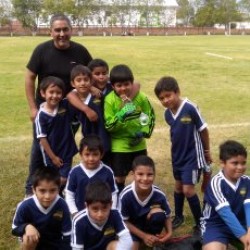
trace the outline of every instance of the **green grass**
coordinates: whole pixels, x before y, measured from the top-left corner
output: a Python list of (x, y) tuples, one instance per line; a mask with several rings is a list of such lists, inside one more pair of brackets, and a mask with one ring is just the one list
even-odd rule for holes
[[(155, 161), (157, 166), (157, 173), (156, 182), (167, 194), (172, 205), (173, 180), (171, 171), (170, 154), (169, 131), (163, 119), (163, 109), (153, 93), (154, 85), (159, 78), (165, 75), (175, 76), (179, 83), (182, 94), (198, 104), (205, 119), (209, 125), (212, 152), (214, 160), (214, 168), (216, 173), (218, 166), (218, 145), (226, 139), (237, 139), (250, 149), (249, 129), (250, 125), (249, 119), (250, 115), (249, 101), (250, 91), (249, 85), (250, 79), (250, 36), (212, 36), (148, 37), (73, 37), (74, 40), (83, 44), (87, 47), (93, 56), (105, 59), (111, 67), (116, 64), (121, 63), (128, 64), (134, 72), (135, 78), (141, 82), (141, 90), (147, 94), (155, 109), (156, 115), (156, 127), (152, 137), (148, 142), (148, 151)], [(39, 43), (48, 39), (48, 37), (0, 37), (0, 43), (1, 59), (0, 64), (1, 86), (0, 96), (1, 104), (0, 115), (1, 119), (0, 128), (0, 200), (1, 204), (0, 215), (0, 249), (16, 249), (16, 238), (11, 236), (11, 223), (14, 210), (17, 204), (24, 196), (24, 184), (28, 172), (29, 154), (32, 130), (24, 89), (24, 79), (25, 67), (34, 48)], [(185, 207), (186, 223), (184, 227), (178, 230), (176, 234), (189, 232), (191, 228), (191, 217), (188, 207)], [(211, 53), (231, 57), (233, 60), (212, 56), (205, 53)], [(78, 162), (78, 157), (74, 160)]]

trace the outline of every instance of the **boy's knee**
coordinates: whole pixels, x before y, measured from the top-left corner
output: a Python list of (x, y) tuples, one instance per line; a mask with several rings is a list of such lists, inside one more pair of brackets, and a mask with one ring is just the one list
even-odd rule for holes
[(197, 194), (196, 193), (195, 186), (193, 185), (184, 185), (183, 188), (183, 192), (184, 196), (188, 198), (193, 196)]
[(147, 219), (147, 222), (150, 233), (154, 234), (160, 234), (162, 231), (164, 227), (166, 218), (165, 212), (160, 208), (154, 208), (152, 212), (150, 210), (150, 215)]

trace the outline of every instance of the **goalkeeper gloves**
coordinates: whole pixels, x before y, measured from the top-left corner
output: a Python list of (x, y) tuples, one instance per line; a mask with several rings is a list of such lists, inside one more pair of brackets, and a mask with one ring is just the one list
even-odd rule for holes
[(118, 112), (116, 113), (116, 117), (117, 117), (119, 121), (124, 121), (127, 116), (135, 111), (136, 108), (135, 105), (131, 102), (127, 103), (126, 103), (122, 109)]

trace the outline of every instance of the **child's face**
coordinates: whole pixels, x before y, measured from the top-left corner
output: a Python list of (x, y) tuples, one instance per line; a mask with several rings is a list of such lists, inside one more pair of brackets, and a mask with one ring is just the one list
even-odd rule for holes
[(113, 84), (113, 88), (117, 95), (121, 97), (122, 96), (130, 97), (131, 94), (133, 89), (133, 83), (130, 81), (126, 81), (124, 82), (120, 82)]
[(74, 87), (80, 95), (84, 95), (89, 93), (90, 91), (91, 84), (91, 80), (89, 76), (80, 74), (81, 75), (76, 76), (72, 82), (71, 83), (72, 87)]
[(162, 91), (159, 95), (158, 97), (161, 103), (165, 108), (170, 108), (168, 109), (174, 110), (178, 109), (178, 108), (180, 101), (180, 94), (179, 92), (169, 91)]
[(91, 218), (96, 224), (101, 226), (102, 225), (105, 223), (109, 216), (111, 208), (111, 202), (107, 204), (104, 204), (100, 202), (94, 202), (90, 204), (88, 204), (86, 205), (88, 209), (89, 215)]
[(86, 147), (84, 147), (84, 148), (80, 154), (82, 161), (87, 169), (95, 169), (99, 166), (102, 156), (100, 150), (91, 150), (91, 151)]
[(148, 166), (141, 165), (137, 166), (133, 173), (134, 177), (136, 191), (148, 191), (152, 189), (152, 186), (154, 179), (155, 174), (152, 168)]
[(44, 99), (46, 100), (47, 104), (51, 107), (56, 107), (60, 101), (61, 101), (63, 97), (63, 93), (62, 89), (52, 84), (50, 85), (49, 85), (45, 91), (41, 90), (41, 94)]
[(108, 73), (109, 73), (106, 67), (95, 67), (92, 72), (93, 82), (94, 82), (94, 86), (101, 90), (104, 90), (107, 84), (108, 80)]
[(34, 188), (33, 187), (33, 192), (37, 197), (37, 198), (40, 203), (44, 208), (48, 208), (53, 202), (57, 196), (59, 192), (59, 188), (56, 184), (56, 183), (52, 181), (42, 180), (41, 180), (38, 185)]
[(236, 183), (239, 178), (245, 173), (246, 169), (246, 159), (244, 156), (240, 155), (236, 156), (235, 156), (225, 161), (222, 161), (221, 164), (223, 172), (226, 178), (230, 181), (234, 183)]

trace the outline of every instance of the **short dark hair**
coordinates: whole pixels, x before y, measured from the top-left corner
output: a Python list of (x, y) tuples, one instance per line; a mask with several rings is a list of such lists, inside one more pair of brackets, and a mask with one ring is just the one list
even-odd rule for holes
[(134, 79), (134, 78), (133, 74), (131, 70), (128, 66), (124, 64), (119, 64), (121, 65), (117, 65), (112, 68), (110, 74), (110, 81), (112, 85), (119, 82), (124, 82), (129, 81), (133, 83)]
[(220, 160), (225, 162), (226, 161), (233, 157), (239, 156), (240, 155), (245, 157), (246, 159), (247, 157), (247, 151), (245, 147), (240, 143), (236, 141), (232, 140), (227, 140), (219, 146), (219, 156)]
[(105, 182), (98, 179), (97, 179), (93, 181), (90, 181), (86, 187), (85, 192), (85, 202), (89, 205), (95, 202), (99, 202), (104, 204), (108, 204), (112, 202), (112, 194), (110, 186)]
[(79, 152), (81, 153), (85, 147), (87, 147), (89, 151), (94, 151), (99, 150), (102, 155), (104, 152), (104, 147), (102, 141), (100, 137), (96, 135), (88, 135), (81, 139), (79, 147)]
[(176, 79), (174, 77), (168, 76), (164, 76), (157, 82), (155, 87), (154, 90), (156, 96), (159, 97), (160, 93), (164, 91), (175, 92), (175, 93), (180, 92), (179, 86)]
[(65, 92), (65, 86), (64, 82), (60, 78), (52, 76), (48, 76), (48, 77), (43, 78), (40, 84), (40, 90), (45, 91), (46, 91), (47, 88), (52, 85), (52, 86), (56, 86), (60, 88), (64, 94)]
[(50, 27), (52, 28), (53, 25), (55, 21), (62, 20), (62, 21), (66, 21), (70, 28), (72, 28), (71, 22), (69, 18), (65, 15), (61, 13), (57, 13), (53, 15), (50, 20)]
[(95, 68), (99, 67), (103, 67), (107, 69), (107, 71), (109, 71), (109, 67), (107, 62), (102, 59), (97, 58), (92, 60), (91, 60), (88, 65), (88, 67), (91, 71), (92, 72)]
[(141, 156), (137, 156), (133, 161), (132, 166), (132, 171), (135, 171), (137, 167), (141, 165), (146, 166), (152, 168), (154, 173), (155, 173), (155, 165), (153, 159), (146, 155), (139, 155)]
[(47, 181), (55, 183), (59, 188), (60, 186), (60, 175), (58, 170), (54, 168), (50, 167), (41, 166), (41, 167), (36, 170), (32, 178), (32, 184), (34, 189), (38, 186), (41, 181)]
[(87, 67), (83, 65), (79, 65), (81, 64), (74, 66), (72, 70), (71, 71), (71, 81), (75, 81), (74, 80), (77, 76), (81, 75), (81, 74), (85, 76), (85, 75), (89, 77), (91, 79), (92, 79), (92, 75), (90, 69)]

